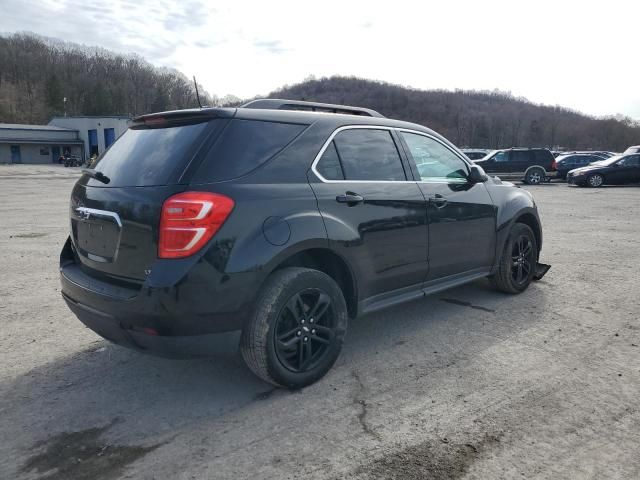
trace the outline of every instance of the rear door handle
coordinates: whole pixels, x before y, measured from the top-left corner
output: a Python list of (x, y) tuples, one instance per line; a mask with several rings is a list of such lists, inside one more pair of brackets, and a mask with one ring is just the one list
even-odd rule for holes
[(447, 203), (447, 199), (443, 196), (439, 194), (435, 194), (435, 195), (429, 198), (429, 201), (434, 204), (437, 208), (443, 208)]
[(364, 201), (363, 197), (353, 192), (346, 192), (345, 194), (336, 196), (336, 201), (340, 203), (346, 203), (350, 205), (354, 205), (360, 203)]

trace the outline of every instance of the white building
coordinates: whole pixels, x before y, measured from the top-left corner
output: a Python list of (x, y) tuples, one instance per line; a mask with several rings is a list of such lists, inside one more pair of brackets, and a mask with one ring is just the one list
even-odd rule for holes
[(78, 137), (78, 131), (54, 126), (15, 124), (0, 124), (0, 163), (52, 163), (57, 162), (59, 157), (65, 153), (83, 158), (85, 154), (84, 142)]
[(121, 135), (127, 130), (128, 117), (118, 116), (97, 117), (82, 116), (78, 117), (55, 117), (46, 125), (8, 124), (0, 124), (0, 163), (57, 163), (61, 155), (69, 154), (85, 160), (94, 154), (99, 155), (103, 152)]
[(127, 130), (127, 123), (130, 117), (120, 116), (107, 116), (103, 117), (85, 116), (75, 116), (71, 117), (53, 117), (48, 125), (70, 129), (77, 131), (80, 139), (84, 142), (86, 159), (94, 154), (99, 155)]

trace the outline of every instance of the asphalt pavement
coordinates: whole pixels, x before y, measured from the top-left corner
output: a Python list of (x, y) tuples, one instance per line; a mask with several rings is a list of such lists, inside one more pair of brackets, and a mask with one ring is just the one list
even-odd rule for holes
[(330, 373), (318, 383), (296, 392), (275, 389), (252, 376), (238, 355), (199, 360), (171, 360), (142, 355), (108, 343), (81, 325), (64, 304), (59, 293), (58, 256), (68, 231), (68, 199), (78, 170), (52, 166), (0, 166), (0, 478), (5, 479), (265, 479), (450, 479), (538, 478), (563, 479), (640, 478), (640, 223), (638, 186), (580, 189), (557, 183), (530, 187), (539, 206), (545, 237), (542, 260), (552, 265), (550, 273), (519, 296), (494, 292), (484, 280), (352, 321), (342, 355)]

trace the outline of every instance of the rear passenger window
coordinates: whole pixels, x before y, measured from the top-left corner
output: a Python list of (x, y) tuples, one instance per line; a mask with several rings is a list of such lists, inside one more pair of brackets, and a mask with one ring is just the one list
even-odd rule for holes
[(363, 129), (350, 129), (338, 133), (333, 140), (339, 157), (346, 180), (399, 181), (407, 180), (397, 148), (389, 130)]
[(328, 180), (344, 180), (345, 178), (336, 149), (334, 142), (332, 141), (323, 154), (316, 168), (318, 172), (323, 177)]
[(225, 129), (206, 155), (195, 176), (194, 181), (198, 183), (202, 183), (232, 179), (246, 174), (263, 164), (278, 153), (307, 127), (304, 125), (251, 120), (233, 119)]
[(526, 163), (530, 161), (530, 152), (521, 150), (519, 151), (514, 149), (511, 153), (511, 161), (513, 162), (522, 163)]

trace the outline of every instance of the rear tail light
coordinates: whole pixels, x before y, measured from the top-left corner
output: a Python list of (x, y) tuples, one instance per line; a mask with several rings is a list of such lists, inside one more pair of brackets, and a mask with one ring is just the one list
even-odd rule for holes
[(220, 194), (205, 192), (185, 192), (170, 197), (163, 203), (160, 222), (158, 254), (158, 258), (182, 258), (192, 255), (200, 250), (215, 234), (227, 219), (234, 206), (234, 201), (230, 198)]
[(557, 163), (555, 159), (552, 162), (551, 167), (551, 171), (555, 171), (557, 167)]

